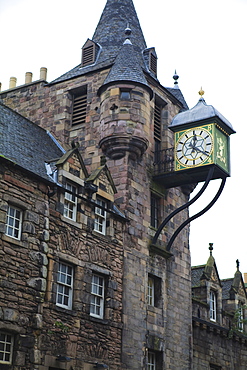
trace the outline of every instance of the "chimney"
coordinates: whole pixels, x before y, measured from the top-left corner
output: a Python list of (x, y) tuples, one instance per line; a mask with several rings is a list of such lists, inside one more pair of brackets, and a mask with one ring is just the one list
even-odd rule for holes
[(244, 283), (247, 284), (247, 273), (242, 274), (244, 275)]
[(2, 83), (0, 81), (0, 93), (1, 91)]
[(25, 77), (25, 84), (28, 84), (32, 82), (32, 73), (30, 72), (26, 72)]
[(43, 67), (41, 67), (40, 70), (40, 80), (45, 80), (46, 82), (47, 76), (47, 68)]
[(15, 88), (16, 87), (17, 79), (16, 77), (10, 77), (9, 88), (12, 89), (10, 88)]

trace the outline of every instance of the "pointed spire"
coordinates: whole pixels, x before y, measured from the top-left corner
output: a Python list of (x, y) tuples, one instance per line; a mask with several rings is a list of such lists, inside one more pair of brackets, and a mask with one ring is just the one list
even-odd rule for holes
[(132, 37), (132, 42), (136, 49), (140, 52), (146, 48), (146, 44), (134, 5), (132, 0), (108, 0), (106, 4), (96, 29), (92, 40), (97, 43), (102, 47), (102, 58), (106, 59), (107, 58), (114, 58), (119, 51), (123, 43), (123, 30), (131, 30)]

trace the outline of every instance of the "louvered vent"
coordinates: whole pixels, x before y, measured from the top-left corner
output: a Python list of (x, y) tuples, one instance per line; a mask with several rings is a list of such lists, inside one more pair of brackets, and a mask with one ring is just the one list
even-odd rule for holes
[(154, 138), (157, 140), (161, 141), (161, 112), (162, 108), (161, 105), (155, 104), (154, 115)]
[(156, 56), (152, 53), (150, 53), (150, 69), (156, 76), (157, 74), (157, 60)]
[(72, 121), (72, 126), (80, 124), (85, 123), (86, 119), (87, 98), (87, 94), (85, 93), (83, 94), (78, 96), (74, 96), (73, 112)]
[(92, 44), (87, 47), (84, 47), (82, 50), (82, 66), (90, 65), (90, 64), (94, 63), (95, 51), (95, 46), (96, 45)]

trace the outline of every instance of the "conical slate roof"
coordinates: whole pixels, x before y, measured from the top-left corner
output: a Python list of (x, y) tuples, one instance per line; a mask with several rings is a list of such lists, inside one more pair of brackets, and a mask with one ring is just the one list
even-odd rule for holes
[(102, 88), (107, 85), (118, 82), (118, 81), (125, 82), (131, 81), (145, 86), (149, 91), (152, 96), (152, 91), (149, 86), (145, 77), (143, 70), (138, 61), (138, 52), (134, 48), (134, 47), (129, 39), (126, 39), (116, 59), (114, 64), (111, 69), (103, 84)]

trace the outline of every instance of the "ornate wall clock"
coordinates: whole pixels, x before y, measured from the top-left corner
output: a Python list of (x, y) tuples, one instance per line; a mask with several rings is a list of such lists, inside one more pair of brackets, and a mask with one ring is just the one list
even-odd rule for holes
[[(230, 151), (229, 138), (231, 134), (235, 132), (232, 127), (229, 121), (224, 118), (213, 106), (206, 104), (205, 100), (201, 97), (197, 105), (191, 109), (177, 114), (172, 121), (169, 127), (174, 133), (174, 169), (175, 173), (183, 173), (187, 176), (183, 176), (178, 177), (178, 181), (172, 181), (175, 183), (188, 183), (192, 181), (204, 181), (207, 175), (208, 169), (211, 165), (215, 167), (214, 178), (222, 178), (230, 175)], [(204, 92), (200, 91), (200, 95), (202, 96)]]

